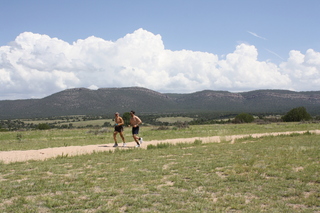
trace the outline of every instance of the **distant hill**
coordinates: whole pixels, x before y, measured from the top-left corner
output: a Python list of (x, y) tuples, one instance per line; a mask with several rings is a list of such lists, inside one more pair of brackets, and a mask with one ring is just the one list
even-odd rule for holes
[(6, 100), (0, 101), (0, 119), (30, 118), (39, 117), (61, 116), (70, 115), (100, 115), (104, 114), (111, 115), (118, 110), (121, 113), (133, 110), (140, 114), (167, 113), (186, 113), (209, 112), (219, 112), (238, 113), (242, 112), (255, 113), (274, 113), (283, 114), (293, 108), (297, 107), (304, 106), (311, 115), (320, 115), (320, 91), (306, 92), (296, 92), (285, 90), (259, 90), (247, 92), (235, 93), (224, 91), (217, 91), (207, 90), (186, 94), (166, 94), (139, 87), (127, 87), (125, 88), (104, 88), (96, 90), (92, 90), (84, 88), (68, 89), (51, 95), (41, 99), (11, 100)]

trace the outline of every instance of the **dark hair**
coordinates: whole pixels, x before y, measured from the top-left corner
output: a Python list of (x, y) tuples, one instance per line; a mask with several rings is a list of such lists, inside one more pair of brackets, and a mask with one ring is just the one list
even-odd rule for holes
[(135, 111), (131, 110), (131, 113), (135, 114)]

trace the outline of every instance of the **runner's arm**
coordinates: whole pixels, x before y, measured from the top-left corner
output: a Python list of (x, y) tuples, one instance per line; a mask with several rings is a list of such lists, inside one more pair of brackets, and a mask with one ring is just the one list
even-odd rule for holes
[(120, 120), (118, 124), (119, 125), (124, 125), (124, 120), (122, 118), (118, 119)]

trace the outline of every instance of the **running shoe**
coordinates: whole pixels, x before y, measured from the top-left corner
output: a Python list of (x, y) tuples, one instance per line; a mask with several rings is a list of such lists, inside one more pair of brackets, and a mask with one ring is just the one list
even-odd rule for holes
[(126, 147), (126, 143), (123, 143), (123, 147)]
[(137, 144), (135, 147), (137, 148), (141, 146)]
[(114, 144), (113, 147), (118, 147), (118, 144)]
[(143, 138), (140, 137), (139, 139), (140, 145), (143, 143)]

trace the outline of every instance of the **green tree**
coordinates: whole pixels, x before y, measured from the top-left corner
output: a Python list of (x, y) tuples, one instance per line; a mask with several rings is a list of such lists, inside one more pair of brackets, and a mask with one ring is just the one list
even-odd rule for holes
[(237, 115), (234, 120), (235, 123), (250, 123), (254, 121), (254, 117), (251, 115), (247, 113), (241, 113)]
[(292, 109), (283, 116), (282, 115), (282, 120), (286, 122), (292, 122), (303, 121), (301, 120), (307, 121), (311, 119), (311, 117), (309, 113), (307, 112), (305, 107), (297, 107)]
[(124, 125), (127, 126), (130, 124), (130, 116), (131, 118), (130, 112), (125, 112), (122, 116), (122, 117), (124, 121)]

